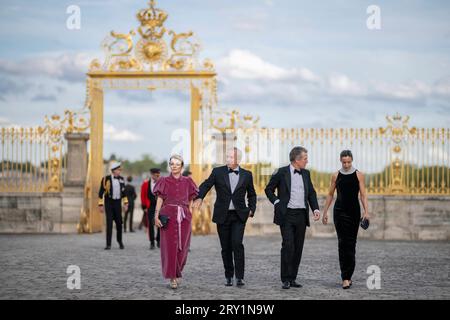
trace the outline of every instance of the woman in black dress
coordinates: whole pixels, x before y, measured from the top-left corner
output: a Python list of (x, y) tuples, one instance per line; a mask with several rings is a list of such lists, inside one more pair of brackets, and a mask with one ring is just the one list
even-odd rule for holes
[(360, 196), (364, 211), (364, 218), (369, 220), (367, 196), (364, 183), (364, 175), (352, 166), (353, 156), (350, 150), (345, 150), (341, 152), (340, 157), (342, 168), (332, 176), (329, 192), (327, 197), (322, 220), (323, 224), (328, 224), (328, 216), (327, 212), (333, 200), (334, 193), (337, 188), (337, 198), (334, 206), (333, 217), (338, 239), (339, 263), (340, 261), (341, 277), (343, 282), (342, 287), (347, 290), (352, 284), (351, 278), (355, 268), (355, 253), (357, 236), (361, 217), (361, 210), (358, 195)]

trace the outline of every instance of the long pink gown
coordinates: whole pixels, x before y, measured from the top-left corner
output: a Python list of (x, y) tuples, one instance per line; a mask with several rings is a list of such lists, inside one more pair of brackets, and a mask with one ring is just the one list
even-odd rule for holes
[(164, 200), (163, 204), (159, 214), (169, 216), (169, 220), (167, 226), (161, 229), (160, 238), (161, 263), (163, 276), (168, 279), (178, 278), (182, 278), (182, 271), (186, 263), (191, 237), (191, 226), (192, 214), (189, 210), (189, 204), (198, 194), (198, 188), (193, 180), (189, 177), (185, 177), (175, 178), (171, 175), (167, 177), (163, 177), (158, 180), (154, 188), (154, 194)]

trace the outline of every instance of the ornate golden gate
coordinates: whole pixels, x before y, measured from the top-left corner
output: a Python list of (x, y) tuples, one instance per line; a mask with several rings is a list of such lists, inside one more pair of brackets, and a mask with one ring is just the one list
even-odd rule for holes
[[(193, 179), (198, 183), (202, 178), (202, 170), (201, 143), (204, 118), (208, 110), (212, 109), (216, 103), (216, 75), (213, 64), (207, 59), (200, 63), (197, 57), (199, 45), (193, 37), (193, 32), (179, 33), (166, 29), (164, 24), (168, 16), (167, 13), (155, 7), (155, 1), (151, 0), (148, 8), (140, 10), (137, 15), (140, 24), (138, 28), (139, 39), (134, 43), (133, 38), (137, 34), (133, 29), (127, 34), (123, 34), (112, 31), (102, 44), (106, 54), (105, 60), (101, 62), (96, 59), (91, 62), (87, 76), (87, 96), (86, 105), (90, 111), (90, 144), (89, 161), (85, 193), (85, 203), (79, 226), (79, 232), (94, 232), (101, 231), (103, 223), (103, 215), (98, 211), (97, 202), (97, 190), (103, 174), (103, 95), (105, 89), (142, 89), (147, 90), (166, 89), (189, 90), (191, 97), (191, 152), (190, 167), (193, 174)], [(208, 232), (209, 224), (200, 222), (194, 220), (194, 232)], [(166, 43), (165, 37), (171, 37), (170, 42)], [(207, 215), (203, 219), (210, 219)]]

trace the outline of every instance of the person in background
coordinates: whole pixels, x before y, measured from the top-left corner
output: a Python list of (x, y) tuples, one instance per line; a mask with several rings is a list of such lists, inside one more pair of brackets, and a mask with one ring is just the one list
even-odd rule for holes
[(133, 215), (135, 203), (135, 199), (137, 198), (137, 194), (136, 193), (135, 188), (131, 183), (133, 179), (132, 176), (128, 176), (127, 179), (127, 184), (125, 185), (125, 189), (124, 191), (126, 196), (128, 200), (128, 208), (125, 212), (124, 225), (124, 231), (125, 233), (127, 228), (126, 228), (128, 216), (130, 217), (129, 224), (129, 230), (130, 232), (134, 232), (133, 227)]
[(157, 200), (155, 195), (153, 192), (155, 186), (160, 177), (160, 168), (151, 168), (150, 171), (151, 176), (149, 180), (149, 185), (147, 188), (147, 197), (149, 201), (149, 206), (147, 210), (147, 217), (148, 235), (150, 243), (150, 250), (155, 249), (155, 241), (156, 239), (156, 244), (159, 249), (160, 247), (160, 230), (161, 229), (157, 228), (155, 237), (155, 212), (156, 204)]
[(106, 245), (105, 250), (110, 250), (111, 248), (112, 231), (113, 221), (116, 223), (117, 241), (119, 243), (120, 249), (125, 249), (122, 240), (122, 200), (124, 205), (125, 210), (127, 210), (128, 199), (125, 195), (125, 182), (122, 176), (120, 176), (121, 170), (121, 164), (118, 162), (114, 162), (111, 166), (111, 174), (102, 178), (99, 193), (99, 201), (98, 203), (100, 212), (106, 212)]

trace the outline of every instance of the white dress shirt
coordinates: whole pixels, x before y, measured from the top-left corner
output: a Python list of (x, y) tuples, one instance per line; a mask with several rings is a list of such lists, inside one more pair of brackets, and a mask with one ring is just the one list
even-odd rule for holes
[(290, 164), (291, 184), (291, 188), (290, 199), (288, 204), (287, 207), (291, 209), (305, 209), (305, 192), (303, 179), (301, 174), (295, 173), (294, 173), (296, 169), (291, 165)]
[[(234, 193), (236, 187), (239, 180), (239, 174), (236, 174), (232, 172), (230, 172), (228, 173), (230, 184), (232, 194), (233, 193)], [(230, 201), (229, 210), (235, 210), (235, 208), (232, 200)], [(239, 165), (237, 168), (233, 169), (234, 171), (238, 171), (239, 173)], [(231, 168), (227, 167), (227, 171), (228, 170)]]
[(119, 179), (114, 177), (115, 176), (111, 176), (112, 184), (112, 199), (116, 199), (115, 200), (121, 199), (121, 191)]

